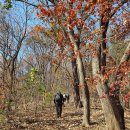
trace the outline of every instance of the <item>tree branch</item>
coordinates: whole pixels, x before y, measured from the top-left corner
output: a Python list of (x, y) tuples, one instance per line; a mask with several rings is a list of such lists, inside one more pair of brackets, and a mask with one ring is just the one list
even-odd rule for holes
[[(32, 3), (28, 2), (25, 0), (14, 0), (17, 1), (22, 2), (32, 6), (36, 8), (38, 8), (38, 5), (36, 5)], [(53, 0), (47, 0), (54, 5), (57, 3)], [(51, 5), (47, 5), (43, 6), (42, 4), (42, 7), (53, 6)]]
[(116, 7), (116, 9), (113, 13), (112, 11), (110, 18), (112, 18), (119, 8), (124, 4), (128, 2), (128, 0), (123, 0), (121, 1), (122, 5), (118, 5), (120, 6)]
[(17, 1), (22, 2), (32, 6), (34, 7), (38, 7), (39, 6), (28, 2), (24, 0), (14, 0)]
[(124, 62), (129, 60), (130, 58), (130, 42), (129, 42), (127, 47), (121, 59), (119, 66), (120, 68), (120, 65)]
[[(121, 69), (120, 68), (123, 62), (124, 63), (126, 60), (127, 62), (130, 58), (130, 41), (122, 57), (119, 65), (116, 72), (115, 82), (117, 79), (117, 76), (121, 74), (121, 72), (117, 70)], [(121, 80), (122, 80), (123, 76), (123, 75), (120, 77), (121, 78), (117, 80)]]

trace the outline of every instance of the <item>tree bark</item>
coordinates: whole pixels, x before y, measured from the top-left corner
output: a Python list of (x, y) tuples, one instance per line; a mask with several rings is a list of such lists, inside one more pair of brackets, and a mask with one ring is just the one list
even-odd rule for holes
[[(103, 76), (104, 78), (106, 63), (106, 55), (105, 51), (107, 50), (106, 43), (106, 36), (109, 23), (109, 20), (105, 22), (104, 21), (104, 16), (101, 16), (101, 25), (99, 26), (103, 27), (102, 34), (102, 41), (100, 45), (98, 46), (97, 51), (97, 56), (93, 57), (92, 65), (93, 71), (93, 75), (96, 76), (97, 80), (97, 82), (96, 87), (100, 98), (101, 104), (103, 109), (106, 122), (106, 130), (125, 130), (124, 119), (124, 111), (121, 105), (119, 98), (119, 89), (117, 93), (118, 94), (117, 96), (113, 95), (110, 95), (109, 92), (108, 82), (106, 79), (105, 82)], [(105, 10), (109, 12), (111, 10)]]
[(83, 63), (81, 57), (79, 56), (77, 56), (77, 63), (79, 74), (80, 84), (83, 94), (83, 105), (84, 109), (83, 118), (83, 123), (81, 123), (85, 126), (88, 126), (90, 123), (90, 99), (88, 86), (85, 80), (85, 78), (84, 71), (85, 71), (83, 67)]
[[(79, 85), (79, 81), (77, 68), (76, 61), (76, 59), (73, 59), (71, 63), (72, 63), (72, 68), (73, 78), (74, 82), (73, 80), (73, 85), (74, 89), (73, 87), (74, 93), (74, 100), (75, 106), (76, 108), (80, 108), (81, 106), (80, 94)], [(73, 53), (72, 55), (74, 55)]]
[(72, 44), (73, 42), (74, 47), (74, 51), (75, 55), (77, 55), (76, 59), (78, 71), (79, 76), (79, 80), (80, 84), (83, 94), (83, 108), (84, 106), (83, 115), (83, 120), (82, 125), (87, 127), (88, 125), (89, 127), (90, 121), (90, 99), (88, 86), (85, 80), (85, 73), (83, 65), (82, 59), (79, 52), (79, 48), (78, 45), (75, 40), (73, 36), (71, 31), (70, 30), (68, 25), (68, 35), (71, 42)]
[(109, 87), (103, 82), (103, 78), (102, 74), (98, 73), (100, 72), (99, 64), (99, 60), (98, 57), (94, 57), (92, 61), (93, 73), (93, 75), (97, 77), (98, 78), (96, 86), (100, 99), (101, 103), (104, 113), (106, 124), (106, 130), (125, 130), (124, 121), (124, 111), (120, 103), (120, 101), (118, 97), (112, 96), (114, 97), (110, 96), (109, 95)]
[(130, 58), (130, 42), (129, 42), (127, 47), (124, 53), (124, 54), (121, 59), (119, 67), (120, 67), (120, 65), (124, 62), (129, 60)]

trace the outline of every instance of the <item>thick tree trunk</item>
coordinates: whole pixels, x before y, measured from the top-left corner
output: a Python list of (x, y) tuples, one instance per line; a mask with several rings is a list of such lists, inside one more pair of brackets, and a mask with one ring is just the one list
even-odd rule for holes
[(81, 123), (85, 126), (88, 126), (90, 123), (90, 99), (88, 87), (87, 83), (85, 82), (85, 78), (83, 64), (82, 60), (80, 56), (77, 56), (77, 64), (79, 72), (80, 85), (82, 90), (83, 96), (83, 105), (84, 109), (83, 118), (83, 123)]
[[(104, 69), (106, 66), (106, 55), (105, 51), (107, 50), (106, 41), (106, 36), (109, 23), (109, 19), (108, 21), (103, 21), (104, 17), (102, 14), (101, 19), (101, 25), (99, 25), (103, 28), (102, 31), (102, 42), (97, 49), (97, 57), (94, 57), (92, 62), (93, 74), (93, 75), (97, 77), (97, 83), (96, 87), (100, 98), (102, 107), (103, 109), (106, 122), (106, 130), (125, 130), (124, 119), (124, 111), (122, 107), (119, 99), (119, 90), (116, 91), (118, 91), (117, 93), (118, 95), (112, 95), (112, 97), (109, 93), (108, 80), (104, 81), (105, 69)], [(111, 10), (105, 10), (109, 12)]]
[(106, 130), (124, 130), (124, 128), (122, 127), (120, 127), (120, 120), (122, 117), (123, 112), (120, 108), (120, 112), (118, 107), (117, 109), (117, 105), (112, 104), (115, 102), (111, 100), (116, 100), (111, 98), (110, 98), (108, 94), (104, 94), (106, 95), (103, 97), (104, 93), (102, 90), (106, 87), (107, 86), (105, 86), (101, 83), (99, 82), (96, 86), (96, 87), (98, 91), (98, 93), (100, 97), (101, 103), (104, 113), (106, 124)]
[(120, 68), (120, 65), (124, 62), (129, 60), (130, 58), (130, 42), (129, 42), (127, 47), (125, 51), (123, 56), (122, 56), (119, 66)]
[(100, 70), (99, 67), (99, 62), (98, 57), (94, 57), (96, 58), (93, 58), (92, 64), (93, 70), (93, 75), (97, 77), (98, 78), (96, 86), (100, 99), (101, 103), (104, 113), (106, 124), (106, 130), (125, 130), (124, 121), (124, 111), (121, 105), (118, 97), (112, 96), (114, 97), (110, 96), (109, 95), (109, 89), (107, 85), (103, 81), (103, 77), (100, 73), (99, 75)]
[(89, 91), (87, 83), (85, 81), (85, 73), (81, 56), (80, 56), (78, 44), (76, 42), (73, 36), (71, 31), (70, 30), (68, 25), (68, 35), (70, 39), (71, 43), (72, 42), (74, 46), (74, 51), (75, 55), (77, 55), (76, 59), (78, 71), (79, 77), (80, 86), (82, 90), (83, 94), (83, 105), (84, 109), (83, 114), (83, 120), (82, 125), (85, 126), (89, 126), (90, 122), (90, 102)]
[[(72, 68), (73, 78), (74, 82), (73, 80), (73, 85), (74, 89), (73, 87), (74, 93), (74, 100), (75, 106), (76, 108), (80, 108), (81, 106), (80, 94), (79, 85), (79, 81), (77, 68), (76, 59), (73, 59), (71, 63), (72, 63)], [(72, 55), (73, 55), (73, 54), (72, 53)]]

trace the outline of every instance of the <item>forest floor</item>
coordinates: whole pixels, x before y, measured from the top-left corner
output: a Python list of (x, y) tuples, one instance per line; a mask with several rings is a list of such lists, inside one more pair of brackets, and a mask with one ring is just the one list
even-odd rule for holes
[[(91, 108), (91, 125), (87, 128), (82, 126), (82, 109), (75, 109), (73, 102), (68, 104), (65, 104), (65, 107), (63, 107), (63, 111), (62, 116), (61, 118), (56, 118), (56, 113), (55, 108), (54, 106), (45, 108), (41, 111), (36, 112), (38, 113), (33, 113), (35, 112), (30, 110), (26, 111), (22, 111), (13, 113), (9, 116), (9, 119), (2, 122), (2, 116), (1, 114), (0, 121), (0, 130), (105, 130), (105, 123), (103, 113), (100, 106), (99, 108), (95, 107)], [(126, 129), (126, 130), (130, 130), (130, 111), (125, 111)]]

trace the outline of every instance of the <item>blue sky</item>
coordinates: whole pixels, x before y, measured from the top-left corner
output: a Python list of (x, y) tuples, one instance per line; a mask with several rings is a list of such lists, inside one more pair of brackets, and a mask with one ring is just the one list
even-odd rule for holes
[(0, 0), (0, 2), (4, 3), (4, 0)]
[[(11, 14), (11, 18), (13, 18), (17, 20), (19, 24), (23, 24), (23, 23), (25, 19), (25, 8), (24, 3), (18, 2), (14, 4), (13, 3), (13, 8), (12, 8), (7, 11)], [(42, 21), (36, 18), (36, 10), (35, 10), (31, 7), (27, 7), (29, 8), (29, 12), (30, 16), (29, 14), (30, 20), (28, 22), (28, 28), (29, 26), (28, 30), (29, 32), (32, 28), (33, 30), (33, 27), (37, 25), (42, 24)], [(19, 54), (18, 59), (20, 59), (20, 57), (24, 57), (26, 54), (25, 49), (26, 51), (25, 43), (26, 42), (24, 42)], [(0, 0), (0, 2), (4, 3), (4, 0)], [(8, 19), (12, 21), (14, 20), (12, 19)]]
[[(30, 9), (30, 15), (31, 19), (28, 23), (30, 30), (35, 26), (41, 24), (43, 24), (43, 21), (38, 19), (37, 17), (36, 19), (36, 11), (37, 10), (33, 9), (33, 7), (29, 7)], [(24, 14), (24, 9), (22, 8), (24, 5), (24, 3), (19, 2), (15, 2), (17, 3), (12, 6), (15, 8), (11, 8), (10, 11), (12, 15), (16, 15), (18, 17), (25, 17)], [(24, 45), (21, 51), (19, 56), (21, 56), (25, 54), (23, 51), (25, 50)], [(99, 27), (99, 22), (97, 22), (95, 26), (98, 27)], [(0, 0), (0, 2), (4, 3), (4, 0)], [(31, 2), (36, 0), (30, 0)], [(94, 18), (93, 15), (92, 18)], [(32, 10), (32, 14), (31, 12)]]

